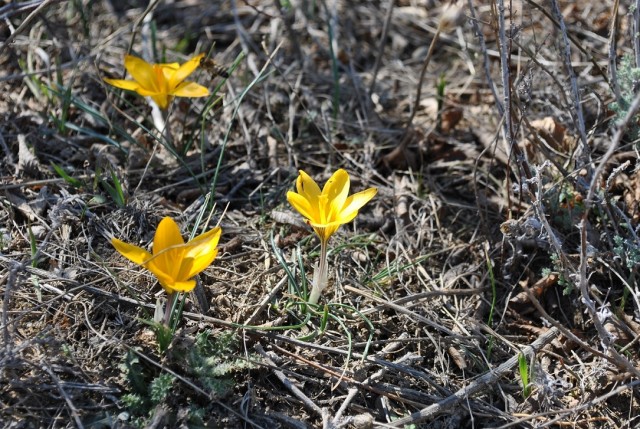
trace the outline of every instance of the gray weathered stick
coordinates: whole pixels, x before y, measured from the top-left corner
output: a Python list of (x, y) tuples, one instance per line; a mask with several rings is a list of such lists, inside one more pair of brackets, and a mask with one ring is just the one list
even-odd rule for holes
[(289, 391), (304, 404), (307, 409), (314, 412), (320, 417), (324, 417), (325, 412), (317, 405), (287, 378), (281, 370), (277, 369), (277, 365), (272, 360), (260, 344), (256, 344), (254, 348), (262, 357), (269, 366), (273, 367), (272, 371), (276, 376)]
[[(390, 425), (393, 427), (401, 427), (407, 424), (414, 424), (424, 421), (441, 413), (451, 408), (483, 390), (487, 387), (495, 383), (502, 377), (513, 370), (518, 363), (519, 354), (517, 354), (492, 371), (487, 372), (469, 385), (459, 390), (452, 395), (439, 402), (410, 415), (410, 416), (396, 420)], [(555, 339), (559, 334), (559, 330), (554, 327), (546, 332), (530, 345), (523, 349), (522, 353), (529, 358), (536, 354), (546, 345)]]

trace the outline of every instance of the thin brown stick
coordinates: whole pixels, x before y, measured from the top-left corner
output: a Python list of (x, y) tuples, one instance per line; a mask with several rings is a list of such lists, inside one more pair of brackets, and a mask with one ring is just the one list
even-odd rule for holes
[(17, 264), (9, 268), (9, 272), (0, 279), (0, 285), (6, 281), (5, 291), (3, 299), (2, 310), (2, 324), (4, 345), (6, 354), (10, 351), (10, 341), (11, 337), (8, 326), (9, 325), (8, 320), (9, 304), (11, 297), (11, 292), (16, 282), (17, 274), (19, 265)]
[(387, 10), (385, 18), (381, 35), (380, 43), (378, 49), (372, 74), (372, 80), (369, 89), (369, 96), (374, 92), (378, 72), (379, 70), (382, 59), (382, 57), (386, 43), (385, 43), (388, 33), (389, 26), (392, 16), (395, 5), (395, 0), (389, 0), (388, 10)]
[(269, 293), (265, 296), (256, 309), (249, 318), (245, 320), (244, 325), (253, 325), (255, 322), (258, 316), (267, 306), (274, 298), (277, 293), (279, 293), (282, 288), (289, 278), (285, 276), (277, 283)]
[[(618, 14), (619, 6), (619, 0), (615, 0), (613, 6), (609, 40), (608, 58), (609, 62), (609, 71), (611, 75), (611, 81), (614, 93), (617, 100), (621, 99), (620, 89), (617, 77), (617, 66), (616, 62), (617, 58), (616, 52), (617, 48), (616, 40), (617, 36)], [(639, 38), (633, 37), (635, 41)]]
[[(512, 31), (509, 31), (509, 37), (507, 38), (504, 0), (498, 0), (498, 31), (500, 58), (501, 75), (503, 87), (503, 131), (509, 162), (506, 167), (511, 170), (511, 160), (515, 160), (515, 164), (518, 170), (517, 176), (519, 180), (520, 196), (523, 192), (523, 181), (526, 179), (531, 179), (532, 175), (529, 165), (525, 162), (525, 158), (520, 147), (515, 140), (514, 123), (514, 115), (512, 107), (511, 61), (511, 49)], [(512, 207), (511, 199), (512, 195), (509, 191), (506, 195), (507, 205), (510, 212)], [(511, 187), (512, 176), (507, 174), (507, 190)]]
[(411, 127), (420, 104), (422, 90), (422, 86), (426, 72), (440, 35), (445, 23), (445, 19), (440, 19), (439, 23), (433, 38), (429, 47), (427, 55), (424, 60), (420, 73), (417, 85), (415, 98), (410, 116), (407, 121), (407, 124), (405, 128), (405, 135), (408, 135), (408, 132)]
[(576, 167), (582, 167), (589, 164), (591, 158), (586, 133), (586, 129), (580, 94), (575, 73), (571, 64), (571, 45), (569, 41), (568, 32), (559, 6), (557, 0), (551, 0), (552, 9), (556, 19), (560, 27), (560, 31), (564, 45), (563, 56), (566, 72), (569, 77), (573, 99), (573, 106), (575, 110), (575, 116), (571, 115), (578, 130), (580, 139), (580, 143), (576, 149), (577, 161)]
[(386, 307), (390, 308), (402, 314), (404, 314), (410, 317), (414, 320), (419, 321), (447, 335), (455, 337), (460, 337), (460, 335), (449, 329), (423, 316), (408, 309), (404, 306), (395, 304), (395, 303), (382, 299), (367, 291), (349, 286), (344, 286), (345, 290), (349, 292), (358, 294), (381, 304)]
[(492, 94), (500, 117), (504, 116), (504, 109), (498, 95), (494, 81), (491, 75), (490, 65), (488, 51), (483, 33), (478, 24), (478, 20), (473, 2), (473, 0), (469, 0), (467, 1), (471, 16), (471, 22), (474, 32), (480, 43), (480, 52), (483, 58), (483, 66), (485, 73), (485, 77), (487, 81), (487, 84)]

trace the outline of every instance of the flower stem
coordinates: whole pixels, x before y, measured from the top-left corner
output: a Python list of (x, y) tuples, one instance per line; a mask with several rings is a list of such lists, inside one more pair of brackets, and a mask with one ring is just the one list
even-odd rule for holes
[(321, 239), (321, 251), (319, 265), (316, 266), (313, 278), (313, 286), (307, 303), (314, 305), (318, 303), (321, 292), (327, 286), (328, 280), (327, 246), (328, 240), (324, 239)]
[(167, 327), (168, 328), (170, 328), (171, 315), (172, 315), (174, 305), (177, 295), (177, 293), (169, 293), (168, 296), (167, 304), (166, 304), (164, 316), (163, 321), (163, 325)]

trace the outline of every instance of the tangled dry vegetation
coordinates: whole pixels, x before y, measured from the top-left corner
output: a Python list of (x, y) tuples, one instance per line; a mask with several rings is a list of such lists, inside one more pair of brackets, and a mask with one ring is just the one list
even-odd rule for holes
[[(105, 428), (146, 427), (355, 427), (503, 428), (512, 427), (638, 427), (640, 292), (637, 279), (640, 258), (637, 88), (640, 77), (639, 7), (612, 1), (445, 1), (431, 0), (349, 1), (140, 1), (36, 0), (0, 5), (0, 203), (0, 289), (2, 300), (0, 367), (0, 420), (9, 428), (66, 427)], [(167, 352), (161, 354), (148, 324), (162, 291), (152, 276), (118, 256), (108, 240), (113, 236), (147, 248), (160, 218), (176, 218), (185, 235), (204, 222), (223, 226), (219, 257), (198, 279), (201, 287), (187, 297), (180, 326)], [(305, 311), (299, 296), (318, 254), (318, 242), (284, 198), (300, 168), (322, 182), (339, 167), (350, 171), (354, 191), (377, 186), (379, 195), (330, 241), (331, 279), (317, 312)], [(124, 78), (123, 57), (128, 51), (152, 61), (179, 61), (204, 51), (230, 72), (228, 80), (203, 67), (192, 76), (216, 95), (206, 99), (175, 99), (167, 123), (171, 138), (156, 131), (159, 119), (143, 97), (105, 85), (103, 77)]]

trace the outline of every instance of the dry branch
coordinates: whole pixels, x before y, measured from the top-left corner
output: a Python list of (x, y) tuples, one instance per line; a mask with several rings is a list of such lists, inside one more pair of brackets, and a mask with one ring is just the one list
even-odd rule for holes
[[(390, 426), (397, 427), (401, 427), (407, 424), (415, 424), (423, 422), (440, 414), (459, 404), (464, 401), (471, 399), (472, 396), (490, 387), (494, 384), (501, 378), (511, 372), (518, 363), (519, 354), (517, 354), (493, 370), (484, 374), (469, 385), (457, 391), (452, 395), (439, 402), (406, 417), (394, 421)], [(526, 357), (530, 359), (559, 335), (560, 331), (555, 328), (551, 328), (530, 345), (525, 347), (522, 352)]]

